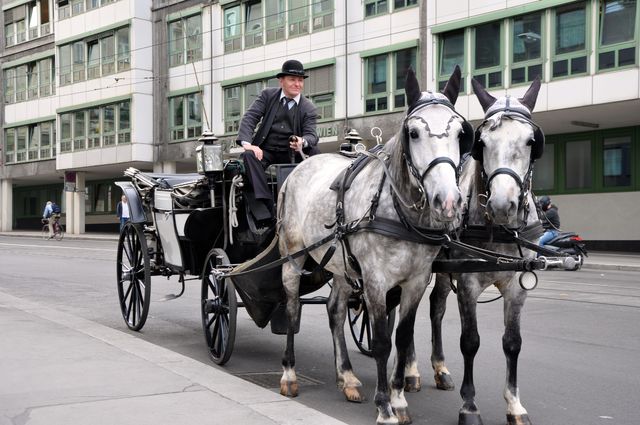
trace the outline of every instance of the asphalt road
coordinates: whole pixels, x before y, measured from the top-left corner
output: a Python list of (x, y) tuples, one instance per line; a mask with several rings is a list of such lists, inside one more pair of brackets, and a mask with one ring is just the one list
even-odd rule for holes
[[(640, 285), (637, 272), (587, 270), (576, 272), (542, 272), (539, 286), (529, 295), (522, 318), (523, 347), (519, 363), (519, 382), (521, 398), (534, 424), (635, 425), (638, 421), (634, 410), (640, 391)], [(14, 296), (36, 301), (128, 333), (120, 315), (115, 282), (116, 243), (109, 241), (64, 240), (57, 242), (28, 238), (0, 237), (0, 290)], [(303, 308), (301, 332), (296, 339), (297, 369), (301, 386), (300, 402), (351, 424), (372, 424), (375, 416), (372, 399), (375, 383), (375, 369), (373, 360), (360, 354), (351, 340), (347, 341), (355, 371), (365, 386), (366, 403), (348, 404), (335, 386), (332, 345), (324, 306), (308, 305)], [(180, 291), (177, 279), (156, 277), (152, 281), (152, 303), (147, 323), (138, 337), (216, 367), (209, 359), (201, 329), (199, 306), (200, 281), (187, 281), (187, 290), (181, 298), (166, 302), (160, 301), (164, 295)], [(461, 400), (457, 391), (462, 379), (462, 357), (457, 346), (460, 328), (455, 298), (450, 297), (444, 324), (444, 343), (448, 366), (458, 387), (452, 392), (436, 391), (428, 361), (430, 354), (430, 336), (427, 298), (422, 303), (416, 328), (416, 343), (423, 380), (423, 391), (406, 395), (415, 424), (456, 425)], [(505, 405), (502, 395), (506, 368), (501, 346), (502, 324), (502, 303), (498, 301), (478, 306), (481, 347), (476, 359), (475, 379), (478, 401), (485, 425), (505, 423)], [(285, 337), (272, 334), (268, 328), (259, 330), (244, 311), (239, 311), (234, 353), (224, 370), (267, 387), (276, 387), (280, 376), (280, 362)], [(489, 290), (486, 299), (496, 295)], [(38, 340), (34, 334), (34, 350)]]

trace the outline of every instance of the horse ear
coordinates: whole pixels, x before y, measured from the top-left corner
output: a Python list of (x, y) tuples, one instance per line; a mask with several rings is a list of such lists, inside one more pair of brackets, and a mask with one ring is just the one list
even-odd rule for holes
[(535, 106), (541, 85), (540, 75), (537, 75), (533, 82), (523, 97), (524, 98), (517, 99), (532, 112)]
[(460, 90), (461, 82), (461, 72), (460, 68), (457, 64), (450, 78), (441, 93), (447, 97), (452, 104), (455, 104)]
[(496, 101), (497, 99), (488, 93), (481, 83), (474, 78), (472, 78), (472, 84), (473, 90), (485, 113)]
[(415, 104), (421, 96), (421, 91), (414, 71), (412, 67), (410, 66), (407, 71), (405, 86), (405, 91), (407, 98), (408, 105), (410, 106)]

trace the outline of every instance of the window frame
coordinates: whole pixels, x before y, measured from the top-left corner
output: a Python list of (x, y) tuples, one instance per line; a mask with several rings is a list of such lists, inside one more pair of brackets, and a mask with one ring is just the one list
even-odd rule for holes
[[(55, 144), (52, 145), (51, 136), (51, 129), (55, 127), (55, 121), (43, 121), (4, 129), (3, 155), (4, 163), (10, 165), (35, 162), (43, 160), (55, 159)], [(45, 125), (48, 129), (46, 133), (49, 137), (46, 145), (42, 144)], [(19, 136), (24, 138), (24, 147), (18, 148)]]
[[(310, 27), (309, 23), (310, 19), (309, 0), (287, 0), (288, 20), (287, 24), (288, 30), (288, 37), (291, 38), (302, 36), (310, 34)], [(299, 18), (295, 16), (297, 9), (302, 9), (303, 13)], [(299, 2), (305, 6), (298, 6), (295, 4)]]
[[(535, 75), (531, 75), (531, 66), (541, 66), (540, 77), (544, 82), (545, 74), (545, 58), (547, 57), (546, 46), (546, 27), (545, 10), (535, 12), (517, 16), (511, 18), (509, 28), (509, 38), (511, 42), (509, 43), (508, 62), (509, 65), (508, 74), (509, 86), (515, 86), (529, 84), (535, 79)], [(529, 16), (538, 15), (540, 23), (540, 57), (536, 59), (528, 59), (516, 61), (514, 58), (515, 49), (514, 40), (516, 36), (515, 31), (515, 23), (516, 19), (528, 17)], [(524, 82), (513, 82), (513, 70), (523, 68), (525, 73)]]
[[(639, 30), (640, 8), (636, 2), (635, 18), (634, 21), (635, 26), (632, 40), (613, 43), (606, 45), (602, 45), (604, 32), (604, 21), (603, 10), (599, 10), (597, 29), (597, 48), (595, 52), (596, 58), (596, 68), (598, 73), (636, 67), (638, 66), (638, 46)], [(634, 48), (634, 63), (620, 65), (620, 52), (630, 48)], [(614, 66), (601, 69), (601, 54), (614, 52)], [(597, 0), (601, 8), (606, 7), (606, 0)]]
[(462, 74), (461, 83), (459, 93), (465, 93), (466, 82), (466, 75), (465, 71), (467, 66), (468, 51), (467, 53), (468, 45), (467, 40), (469, 32), (466, 28), (459, 29), (438, 34), (438, 51), (437, 73), (437, 86), (439, 91), (443, 89), (450, 77), (453, 69), (442, 74), (442, 68), (443, 62), (445, 35), (457, 35), (461, 32), (462, 38), (463, 52), (462, 63), (457, 64), (460, 66)]
[[(416, 73), (420, 73), (418, 64), (419, 51), (418, 47), (414, 46), (400, 49), (375, 55), (368, 56), (364, 58), (364, 73), (365, 77), (363, 82), (364, 104), (363, 115), (374, 115), (384, 113), (396, 112), (404, 109), (406, 105), (397, 106), (395, 96), (401, 92), (404, 94), (404, 88), (400, 88), (396, 87), (397, 75), (397, 54), (401, 52), (414, 50), (416, 61), (414, 65)], [(375, 58), (380, 58), (385, 56), (386, 66), (386, 87), (384, 93), (369, 93), (370, 78), (369, 61)], [(374, 99), (376, 103), (376, 111), (367, 111), (367, 102)], [(378, 101), (384, 97), (388, 106), (384, 109), (378, 109)]]
[[(311, 17), (311, 24), (312, 32), (333, 28), (334, 24), (334, 20), (335, 0), (316, 0), (312, 2)], [(327, 10), (322, 9), (324, 4), (328, 4), (329, 5)], [(319, 11), (316, 11), (316, 6), (318, 6)]]
[[(578, 76), (590, 75), (590, 57), (591, 35), (591, 13), (590, 2), (586, 1), (567, 4), (550, 9), (550, 19), (551, 24), (550, 33), (551, 41), (550, 39), (551, 50), (548, 55), (550, 67), (550, 80), (555, 80), (567, 78), (574, 78)], [(564, 12), (576, 7), (581, 4), (584, 6), (585, 16), (585, 45), (583, 49), (569, 52), (557, 53), (558, 48), (557, 44), (558, 28), (557, 23), (558, 11)], [(582, 57), (586, 57), (586, 68), (584, 72), (572, 72), (572, 62)], [(562, 61), (567, 61), (567, 73), (564, 75), (554, 75), (554, 65)]]
[[(470, 29), (471, 43), (470, 55), (471, 61), (471, 75), (479, 81), (485, 87), (490, 90), (500, 89), (505, 87), (505, 58), (506, 56), (504, 38), (505, 30), (505, 24), (504, 20), (499, 20), (493, 21), (484, 22), (475, 26)], [(493, 25), (498, 23), (499, 27), (498, 41), (500, 48), (499, 59), (498, 64), (487, 67), (480, 68), (476, 68), (476, 61), (477, 57), (476, 53), (477, 37), (477, 31), (479, 27), (490, 25)], [(496, 73), (500, 73), (500, 84), (496, 85), (491, 85), (489, 82), (489, 76)]]
[[(243, 21), (242, 6), (239, 4), (233, 6), (224, 8), (222, 15), (223, 22), (222, 23), (223, 33), (224, 53), (229, 53), (243, 50), (242, 49), (242, 40), (243, 34), (242, 29)], [(227, 16), (227, 12), (236, 12), (237, 16), (237, 22), (229, 25), (226, 24)], [(229, 35), (229, 28), (232, 28), (235, 27), (237, 32), (235, 35)]]
[[(196, 91), (192, 92), (168, 97), (169, 119), (169, 143), (177, 143), (196, 140), (202, 133), (203, 116), (202, 105), (202, 91)], [(190, 111), (190, 102), (199, 103), (198, 107), (200, 112), (199, 125), (194, 126), (190, 125), (190, 119), (189, 115)], [(182, 107), (180, 124), (176, 124), (176, 102), (180, 99)], [(195, 101), (189, 98), (196, 95)], [(176, 135), (182, 135), (178, 138)]]
[[(380, 16), (386, 14), (390, 12), (389, 4), (389, 0), (365, 0), (363, 5), (364, 7), (364, 19)], [(370, 7), (376, 11), (369, 13), (368, 8)], [(381, 9), (381, 5), (383, 2), (385, 5), (384, 10)]]

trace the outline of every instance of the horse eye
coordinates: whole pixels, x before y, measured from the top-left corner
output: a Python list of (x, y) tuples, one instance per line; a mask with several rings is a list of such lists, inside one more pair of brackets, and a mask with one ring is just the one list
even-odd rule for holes
[(414, 139), (417, 138), (418, 138), (419, 135), (417, 130), (415, 129), (411, 129), (409, 133), (410, 137)]

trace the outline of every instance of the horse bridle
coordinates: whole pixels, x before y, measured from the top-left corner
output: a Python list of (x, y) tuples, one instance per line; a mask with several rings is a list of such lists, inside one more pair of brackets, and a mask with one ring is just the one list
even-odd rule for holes
[(409, 171), (416, 181), (420, 195), (420, 200), (409, 206), (417, 211), (425, 209), (429, 204), (427, 194), (423, 182), (427, 175), (436, 165), (443, 164), (448, 164), (452, 166), (454, 170), (456, 178), (456, 184), (458, 184), (459, 176), (459, 167), (449, 157), (443, 156), (437, 157), (432, 160), (422, 174), (417, 169), (412, 159), (409, 143), (409, 136), (408, 121), (415, 112), (428, 106), (438, 104), (443, 105), (450, 109), (454, 114), (449, 121), (444, 133), (438, 135), (432, 133), (428, 125), (425, 120), (426, 126), (429, 136), (434, 136), (438, 138), (445, 137), (449, 135), (450, 124), (456, 115), (466, 122), (466, 119), (456, 111), (452, 103), (445, 99), (431, 98), (424, 100), (420, 100), (410, 107), (404, 120), (403, 125), (403, 157)]
[[(523, 222), (520, 227), (525, 226), (529, 209), (528, 200), (528, 194), (531, 188), (533, 168), (535, 160), (530, 157), (528, 169), (523, 178), (511, 168), (505, 167), (496, 168), (488, 177), (484, 168), (484, 161), (481, 162), (481, 173), (485, 189), (485, 195), (488, 200), (491, 195), (491, 183), (496, 176), (501, 175), (507, 175), (514, 179), (520, 190), (518, 201), (518, 215), (523, 211)], [(509, 102), (507, 98), (507, 105), (503, 108), (497, 109), (486, 116), (484, 120), (477, 129), (480, 129), (488, 122), (490, 117), (502, 111), (504, 116), (513, 119), (526, 122), (539, 131), (540, 127), (527, 116), (521, 112), (509, 108)]]

